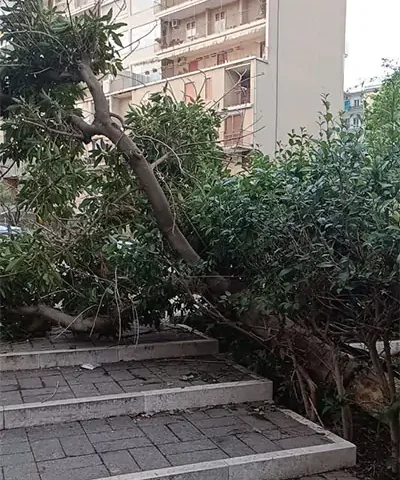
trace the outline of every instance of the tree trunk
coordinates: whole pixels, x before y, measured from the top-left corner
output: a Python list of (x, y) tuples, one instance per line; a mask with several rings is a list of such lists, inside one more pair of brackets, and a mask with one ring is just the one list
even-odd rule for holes
[(14, 318), (18, 318), (29, 326), (33, 326), (32, 333), (36, 330), (41, 332), (43, 323), (53, 326), (61, 327), (67, 331), (79, 333), (99, 333), (105, 335), (113, 335), (117, 329), (115, 323), (108, 317), (102, 316), (92, 317), (84, 317), (80, 315), (75, 316), (69, 315), (58, 310), (42, 304), (35, 306), (28, 306), (10, 310), (5, 312), (5, 319), (11, 314)]
[(324, 384), (336, 389), (338, 382), (337, 361), (340, 365), (341, 380), (350, 402), (354, 403), (364, 411), (374, 416), (381, 414), (388, 406), (386, 395), (382, 388), (379, 377), (371, 368), (367, 361), (350, 355), (346, 352), (337, 350), (315, 336), (312, 332), (308, 331), (291, 321), (286, 321), (283, 328), (279, 321), (273, 317), (269, 317), (258, 314), (252, 314), (242, 320), (250, 331), (265, 341), (265, 345), (277, 351), (284, 356), (289, 356), (289, 346), (296, 355), (297, 363), (302, 365), (316, 384)]

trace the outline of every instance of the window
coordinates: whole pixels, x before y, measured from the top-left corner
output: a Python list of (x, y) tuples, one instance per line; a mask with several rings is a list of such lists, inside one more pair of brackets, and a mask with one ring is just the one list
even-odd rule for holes
[(191, 103), (195, 101), (197, 97), (196, 93), (195, 84), (192, 82), (187, 82), (189, 83), (185, 83), (184, 89), (185, 101), (187, 103)]
[(359, 107), (360, 105), (360, 101), (359, 99), (355, 99), (354, 101), (354, 105), (355, 107)]
[(210, 77), (208, 77), (206, 78), (205, 87), (205, 99), (209, 100), (212, 99), (212, 82)]
[(196, 22), (194, 21), (190, 22), (189, 21), (186, 25), (186, 37), (187, 39), (191, 39), (195, 38), (196, 34)]
[(260, 58), (265, 58), (266, 42), (264, 41), (260, 43)]
[(352, 122), (353, 126), (355, 127), (359, 127), (361, 125), (361, 121), (359, 117), (353, 117)]
[(196, 60), (194, 60), (189, 62), (189, 72), (193, 72), (198, 70), (199, 69), (198, 66), (198, 61)]
[(226, 146), (232, 146), (240, 144), (243, 136), (243, 121), (241, 115), (233, 115), (225, 118), (225, 127), (224, 138)]
[(215, 33), (218, 33), (223, 31), (226, 29), (225, 12), (223, 11), (220, 12), (215, 14)]
[(228, 61), (228, 57), (226, 52), (222, 52), (217, 54), (217, 65), (220, 65), (227, 62)]

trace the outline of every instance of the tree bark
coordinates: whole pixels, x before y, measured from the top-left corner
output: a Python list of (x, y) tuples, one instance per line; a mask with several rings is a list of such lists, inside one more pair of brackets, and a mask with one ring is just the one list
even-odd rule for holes
[(276, 351), (281, 355), (288, 356), (289, 346), (294, 350), (298, 363), (302, 365), (317, 385), (328, 385), (335, 389), (337, 388), (337, 362), (340, 362), (343, 386), (349, 402), (353, 403), (366, 412), (374, 416), (380, 415), (389, 406), (378, 375), (372, 370), (367, 360), (355, 357), (342, 350), (333, 349), (330, 345), (318, 338), (310, 331), (306, 330), (288, 319), (283, 326), (276, 318), (258, 313), (246, 316), (243, 320), (248, 329), (259, 338), (265, 340), (264, 346)]
[(80, 71), (82, 79), (86, 84), (92, 96), (95, 108), (94, 123), (90, 126), (82, 119), (73, 119), (74, 125), (79, 128), (85, 135), (102, 134), (108, 138), (123, 155), (130, 167), (136, 175), (142, 188), (148, 197), (155, 217), (161, 231), (167, 239), (174, 250), (186, 261), (193, 264), (200, 261), (200, 257), (190, 244), (177, 225), (166, 196), (153, 170), (140, 150), (130, 137), (126, 134), (113, 122), (108, 103), (100, 83), (94, 74), (87, 60), (81, 63)]
[(86, 317), (69, 315), (58, 310), (43, 304), (40, 304), (36, 306), (26, 306), (11, 310), (10, 313), (17, 315), (23, 318), (27, 316), (30, 320), (34, 317), (39, 317), (48, 322), (52, 325), (64, 328), (66, 330), (78, 333), (89, 333), (112, 334), (115, 330), (115, 326), (109, 317), (102, 316), (92, 317), (94, 316)]
[[(86, 138), (90, 138), (96, 134), (101, 134), (108, 138), (123, 155), (127, 163), (136, 175), (141, 187), (148, 197), (153, 212), (161, 231), (173, 249), (178, 253), (181, 258), (190, 264), (196, 264), (200, 262), (201, 258), (188, 241), (176, 223), (175, 216), (172, 211), (166, 196), (157, 178), (151, 165), (131, 138), (117, 125), (111, 120), (114, 115), (110, 111), (107, 99), (100, 83), (92, 70), (88, 59), (83, 59), (80, 68), (81, 79), (87, 86), (92, 96), (95, 108), (94, 122), (91, 126), (82, 119), (74, 116), (70, 119), (74, 126), (80, 130)], [(227, 280), (217, 274), (207, 277), (207, 284), (212, 292), (220, 294), (228, 290), (229, 284)]]

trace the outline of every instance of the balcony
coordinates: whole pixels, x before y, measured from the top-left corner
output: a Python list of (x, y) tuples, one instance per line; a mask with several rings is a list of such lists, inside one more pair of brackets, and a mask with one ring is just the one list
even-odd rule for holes
[(185, 55), (191, 52), (199, 53), (202, 51), (209, 51), (215, 47), (223, 44), (224, 48), (229, 46), (237, 45), (241, 38), (246, 37), (246, 40), (250, 40), (263, 37), (265, 33), (266, 24), (265, 17), (251, 22), (208, 35), (204, 33), (199, 33), (189, 38), (176, 38), (166, 37), (158, 43), (155, 44), (155, 49), (158, 59), (165, 59)]
[(222, 125), (219, 133), (221, 143), (227, 150), (250, 149), (254, 143), (254, 129), (256, 124), (254, 102), (254, 83), (265, 69), (266, 63), (255, 56), (220, 65), (218, 65), (195, 72), (191, 72), (159, 81), (131, 90), (130, 104), (139, 104), (144, 100), (148, 99), (150, 95), (160, 91), (168, 81), (168, 91), (179, 101), (184, 101), (188, 103), (199, 97), (203, 99), (206, 104), (219, 108), (222, 120)]
[(154, 13), (157, 18), (169, 20), (173, 18), (178, 19), (182, 19), (195, 9), (197, 14), (204, 12), (206, 8), (209, 9), (220, 8), (227, 4), (232, 2), (232, 0), (163, 0), (159, 0), (154, 5)]

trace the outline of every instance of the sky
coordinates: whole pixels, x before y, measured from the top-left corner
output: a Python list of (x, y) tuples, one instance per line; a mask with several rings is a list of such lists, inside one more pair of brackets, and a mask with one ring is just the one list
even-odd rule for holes
[(400, 0), (347, 0), (347, 25), (346, 42), (348, 55), (345, 61), (345, 89), (357, 86), (363, 81), (370, 83), (371, 78), (382, 75), (384, 71), (381, 66), (383, 58), (387, 58), (400, 60)]

